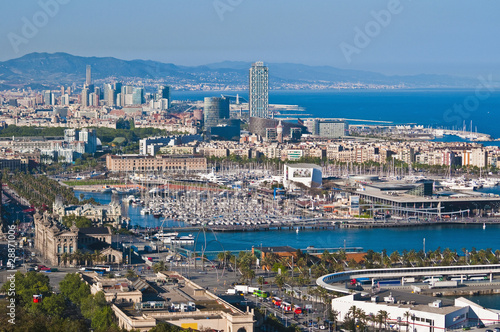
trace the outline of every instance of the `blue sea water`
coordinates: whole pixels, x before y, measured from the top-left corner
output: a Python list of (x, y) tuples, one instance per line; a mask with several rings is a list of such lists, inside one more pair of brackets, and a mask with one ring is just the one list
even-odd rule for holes
[[(328, 230), (300, 230), (297, 234), (296, 230), (276, 230), (253, 232), (241, 232), (237, 233), (227, 232), (213, 233), (208, 230), (206, 237), (206, 244), (204, 239), (205, 235), (201, 234), (199, 246), (203, 246), (208, 250), (249, 250), (253, 247), (268, 246), (283, 246), (287, 245), (297, 248), (306, 249), (309, 245), (318, 248), (359, 247), (380, 251), (385, 249), (389, 252), (414, 249), (418, 251), (423, 249), (425, 237), (425, 251), (448, 248), (461, 252), (462, 248), (470, 249), (475, 248), (479, 250), (489, 248), (500, 249), (500, 225), (488, 225), (487, 229), (483, 229), (482, 224), (468, 226), (460, 225), (447, 225), (423, 226), (396, 228), (352, 229), (341, 228)], [(157, 219), (150, 215), (144, 216), (140, 215), (140, 207), (134, 207), (130, 206), (124, 211), (126, 216), (130, 217), (132, 225), (154, 228), (162, 226), (167, 227), (180, 227), (181, 223), (171, 220)], [(85, 199), (93, 197), (102, 204), (108, 204), (111, 200), (111, 194), (83, 192)], [(74, 195), (79, 196), (80, 192), (76, 191)], [(500, 193), (500, 189), (492, 189), (496, 191)]]
[[(465, 123), (469, 131), (471, 119), (473, 129), (500, 138), (500, 92), (492, 92), (482, 100), (478, 99), (474, 90), (447, 89), (424, 90), (342, 90), (270, 91), (269, 102), (273, 104), (286, 104), (297, 105), (305, 109), (304, 113), (311, 114), (315, 117), (357, 119), (383, 121), (391, 121), (395, 124), (415, 123), (427, 126), (444, 127), (451, 129), (461, 129)], [(171, 93), (173, 99), (184, 100), (202, 100), (203, 97), (238, 94), (244, 98), (248, 98), (248, 91), (205, 91), (195, 91), (191, 92), (175, 91)], [(360, 122), (350, 121), (354, 124)]]

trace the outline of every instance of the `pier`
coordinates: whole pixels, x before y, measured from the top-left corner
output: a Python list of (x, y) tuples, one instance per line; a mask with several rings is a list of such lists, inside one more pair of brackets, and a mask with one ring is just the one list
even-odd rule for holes
[[(307, 230), (305, 229), (314, 230), (333, 230), (337, 227), (335, 221), (329, 220), (312, 221), (308, 220), (306, 221), (299, 221), (285, 222), (261, 225), (209, 225), (211, 226), (203, 225), (195, 225), (172, 227), (165, 227), (170, 232), (196, 232), (204, 229), (216, 232), (248, 232), (259, 231), (282, 230)], [(138, 229), (138, 233), (145, 233), (147, 229)]]

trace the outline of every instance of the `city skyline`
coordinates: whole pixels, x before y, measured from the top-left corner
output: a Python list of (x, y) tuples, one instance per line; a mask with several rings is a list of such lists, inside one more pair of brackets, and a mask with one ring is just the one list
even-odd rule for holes
[[(495, 16), (500, 4), (484, 1), (474, 2), (444, 0), (438, 3), (407, 1), (372, 1), (361, 4), (336, 1), (319, 1), (305, 5), (297, 0), (268, 2), (260, 1), (236, 1), (218, 0), (203, 2), (152, 3), (154, 10), (146, 3), (138, 4), (131, 0), (114, 3), (98, 3), (93, 1), (81, 3), (59, 0), (44, 0), (37, 3), (10, 3), (0, 24), (5, 35), (0, 44), (3, 50), (0, 61), (19, 57), (32, 52), (66, 52), (83, 56), (108, 56), (126, 59), (145, 59), (185, 65), (200, 65), (225, 61), (253, 61), (258, 58), (266, 62), (297, 63), (312, 65), (327, 65), (341, 68), (376, 71), (388, 74), (452, 74), (460, 76), (475, 76), (486, 73), (500, 74), (498, 56), (499, 46), (492, 42), (499, 27)], [(100, 9), (90, 15), (79, 15), (93, 5)], [(129, 20), (142, 23), (122, 27), (121, 22)], [(165, 31), (156, 38), (148, 38), (153, 31)], [(120, 20), (108, 13), (121, 12)], [(110, 40), (122, 40), (119, 44), (107, 42)]]

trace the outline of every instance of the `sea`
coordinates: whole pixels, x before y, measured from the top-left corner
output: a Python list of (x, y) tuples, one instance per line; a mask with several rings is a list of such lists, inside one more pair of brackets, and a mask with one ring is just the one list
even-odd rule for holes
[[(420, 89), (372, 90), (366, 89), (352, 90), (342, 89), (340, 90), (301, 90), (295, 91), (273, 90), (269, 91), (269, 104), (279, 104), (296, 105), (302, 108), (304, 114), (310, 114), (314, 117), (352, 119), (348, 122), (355, 124), (374, 124), (378, 123), (367, 121), (387, 121), (393, 124), (413, 124), (458, 130), (462, 130), (465, 126), (467, 131), (471, 131), (471, 122), (473, 131), (489, 134), (496, 138), (500, 138), (500, 91), (449, 89)], [(223, 96), (238, 96), (248, 99), (248, 91), (171, 91), (172, 99), (179, 100), (201, 100), (205, 97)]]
[[(488, 134), (495, 138), (500, 138), (500, 92), (483, 90), (432, 89), (401, 90), (333, 90), (291, 91), (271, 90), (269, 94), (269, 103), (274, 104), (298, 105), (304, 114), (309, 114), (313, 117), (332, 118), (347, 118), (351, 124), (377, 124), (372, 121), (382, 121), (392, 124), (413, 124), (458, 130), (476, 131)], [(500, 249), (500, 225), (487, 225), (485, 230), (481, 224), (467, 226), (455, 225), (441, 225), (405, 228), (308, 230), (290, 230), (229, 233), (198, 232), (193, 234), (197, 239), (196, 245), (197, 249), (204, 247), (206, 251), (237, 250), (249, 250), (253, 247), (290, 245), (295, 248), (305, 249), (310, 246), (325, 248), (361, 247), (365, 250), (371, 249), (377, 251), (385, 249), (389, 252), (408, 250), (431, 250), (449, 248), (462, 253), (462, 249)], [(152, 216), (141, 216), (139, 207), (127, 207), (125, 214), (131, 218), (131, 224), (155, 229), (159, 227), (180, 226), (179, 222), (170, 220), (156, 219)], [(226, 96), (238, 96), (248, 99), (248, 91), (172, 91), (171, 95), (173, 100), (201, 100), (205, 97)], [(469, 298), (484, 306), (500, 310), (500, 296), (480, 296)], [(92, 193), (84, 192), (85, 198), (92, 197), (104, 204), (111, 202), (111, 194)], [(440, 141), (464, 141), (457, 137), (447, 136)], [(500, 194), (500, 188), (481, 189), (485, 192)], [(498, 145), (499, 142), (489, 142), (488, 145)]]

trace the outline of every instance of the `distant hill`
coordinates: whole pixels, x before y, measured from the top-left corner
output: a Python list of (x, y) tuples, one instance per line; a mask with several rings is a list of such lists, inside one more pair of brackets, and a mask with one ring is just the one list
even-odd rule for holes
[[(23, 87), (31, 86), (34, 90), (46, 87), (54, 87), (75, 83), (80, 86), (85, 80), (86, 65), (92, 65), (92, 80), (133, 78), (144, 79), (159, 79), (168, 84), (176, 84), (221, 83), (229, 86), (246, 85), (248, 81), (248, 69), (252, 63), (246, 62), (233, 62), (229, 61), (199, 66), (178, 66), (174, 64), (145, 60), (123, 60), (110, 57), (86, 57), (76, 56), (65, 53), (31, 53), (16, 59), (0, 62), (0, 88)], [(404, 85), (408, 87), (474, 87), (478, 82), (474, 80), (443, 75), (389, 76), (374, 72), (340, 69), (328, 66), (314, 66), (286, 63), (268, 63), (270, 71), (270, 86), (283, 86), (287, 84), (324, 84), (347, 83), (393, 85)]]

